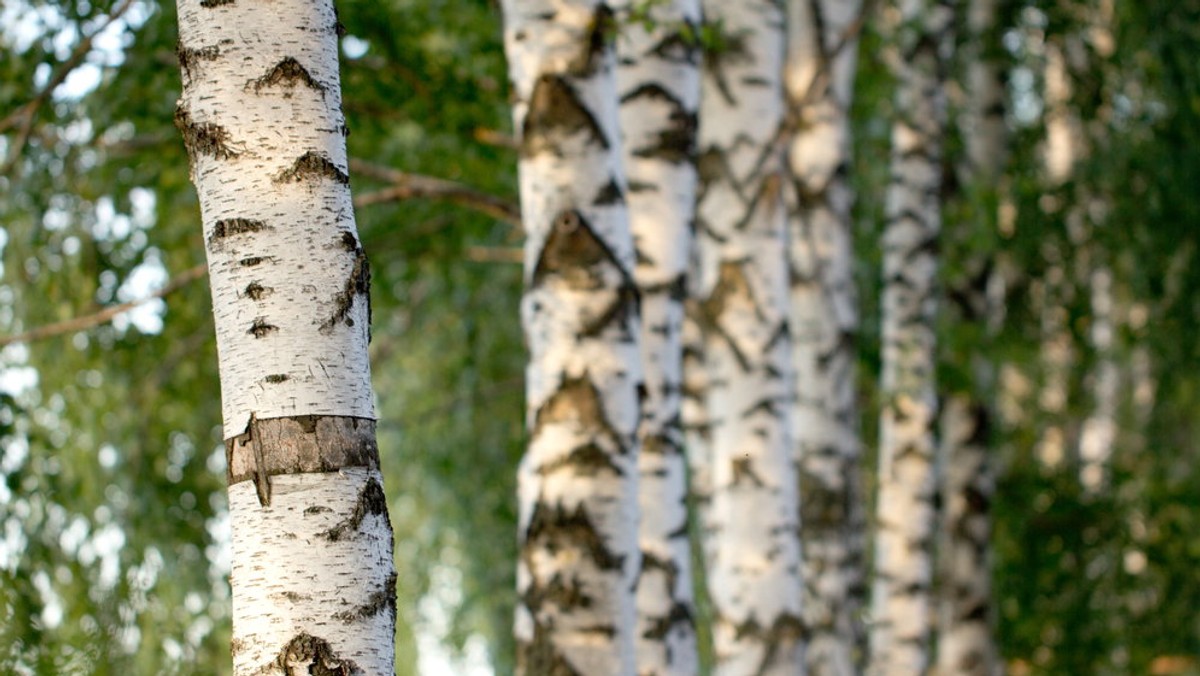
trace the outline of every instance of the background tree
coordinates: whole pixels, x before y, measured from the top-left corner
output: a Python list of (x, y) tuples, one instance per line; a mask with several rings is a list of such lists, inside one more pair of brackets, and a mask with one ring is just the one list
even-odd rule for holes
[(852, 214), (850, 114), (860, 29), (865, 19), (861, 2), (798, 0), (789, 3), (789, 56), (786, 85), (793, 128), (788, 160), (790, 174), (789, 209), (790, 321), (796, 394), (794, 429), (799, 485), (805, 616), (808, 638), (807, 662), (810, 674), (852, 674), (864, 650), (865, 633), (860, 618), (865, 582), (865, 545), (866, 509), (861, 481), (861, 444), (857, 403), (856, 370), (859, 311), (854, 275), (855, 259)]

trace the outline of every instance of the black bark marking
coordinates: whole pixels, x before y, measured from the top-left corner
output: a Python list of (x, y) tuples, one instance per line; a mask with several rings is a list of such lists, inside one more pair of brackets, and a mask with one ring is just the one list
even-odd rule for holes
[[(556, 424), (568, 424), (575, 429), (585, 431), (589, 434), (593, 444), (597, 439), (608, 438), (618, 447), (618, 454), (628, 452), (626, 441), (609, 422), (599, 393), (594, 384), (586, 378), (566, 379), (559, 388), (537, 411), (531, 435), (536, 437), (545, 426)], [(586, 452), (575, 459), (582, 463), (581, 467), (597, 468), (611, 466), (613, 470), (620, 473), (610, 460), (602, 463), (591, 452)]]
[(586, 556), (602, 571), (617, 570), (623, 565), (624, 557), (611, 552), (589, 517), (584, 506), (580, 505), (569, 511), (560, 504), (552, 505), (539, 501), (536, 505), (525, 535), (525, 550), (543, 548), (553, 551), (574, 549)]
[(766, 484), (759, 475), (754, 470), (753, 462), (747, 457), (732, 460), (732, 479), (731, 483), (736, 486), (740, 484), (744, 481), (748, 481), (752, 485), (757, 488), (763, 488)]
[(279, 384), (288, 381), (290, 378), (290, 376), (286, 374), (273, 374), (267, 375), (264, 379), (264, 381), (270, 384)]
[(735, 640), (751, 639), (765, 646), (766, 650), (755, 673), (766, 673), (771, 671), (780, 648), (788, 644), (800, 643), (805, 639), (806, 629), (801, 619), (788, 613), (776, 618), (770, 627), (763, 627), (754, 616), (742, 623), (735, 625)]
[[(285, 57), (267, 73), (261, 77), (247, 82), (247, 88), (253, 88), (256, 93), (267, 87), (281, 86), (290, 90), (301, 84), (311, 89), (325, 94), (326, 87), (312, 77), (308, 70), (303, 67), (294, 57)], [(284, 96), (291, 96), (290, 91)]]
[(612, 178), (598, 191), (592, 202), (594, 206), (603, 206), (623, 203), (624, 196), (622, 189), (617, 183), (615, 178)]
[(624, 103), (642, 98), (661, 101), (670, 107), (671, 111), (668, 116), (668, 125), (657, 133), (653, 143), (633, 148), (630, 153), (635, 157), (654, 158), (677, 164), (694, 161), (696, 157), (697, 114), (689, 112), (675, 96), (658, 84), (644, 84), (622, 97), (620, 102)]
[[(550, 233), (535, 266), (533, 277), (533, 286), (538, 286), (549, 276), (565, 281), (567, 285), (576, 290), (601, 290), (604, 286), (603, 266), (612, 266), (624, 273), (614, 254), (598, 236), (579, 212), (575, 210), (568, 210), (560, 213), (553, 221)], [(632, 280), (627, 280), (628, 284), (632, 285)]]
[(232, 147), (230, 134), (222, 126), (212, 123), (197, 123), (192, 120), (189, 112), (181, 105), (176, 108), (174, 121), (183, 138), (185, 146), (193, 160), (200, 155), (207, 155), (219, 159), (229, 159), (237, 157), (240, 153)]
[(216, 246), (221, 239), (240, 234), (258, 232), (269, 229), (265, 222), (258, 220), (239, 218), (218, 220), (214, 226), (213, 232), (209, 239), (209, 246)]
[(256, 301), (260, 300), (273, 293), (274, 289), (270, 287), (266, 287), (255, 281), (247, 285), (244, 290), (244, 295)]
[(518, 657), (519, 673), (534, 674), (541, 676), (581, 676), (579, 672), (567, 662), (556, 646), (552, 638), (552, 632), (535, 619), (534, 635), (532, 640), (528, 643), (522, 643), (518, 648)]
[(196, 65), (200, 62), (214, 60), (220, 56), (220, 49), (218, 45), (212, 45), (196, 48), (186, 48), (181, 41), (177, 45), (176, 52), (177, 58), (183, 74), (186, 79), (190, 78)]
[(382, 487), (378, 481), (372, 477), (367, 482), (360, 493), (351, 516), (329, 529), (317, 535), (333, 542), (340, 541), (359, 529), (364, 519), (371, 515), (383, 515), (386, 520), (387, 512), (387, 506)]
[(253, 335), (256, 339), (260, 339), (270, 334), (279, 330), (279, 326), (268, 324), (265, 317), (256, 317), (247, 333)]
[(366, 602), (352, 609), (334, 614), (333, 618), (348, 624), (376, 615), (386, 610), (394, 625), (396, 614), (396, 592), (397, 574), (393, 572), (389, 576), (381, 588), (371, 593)]
[[(323, 322), (319, 328), (320, 332), (327, 334), (332, 331), (337, 324), (343, 322), (348, 326), (354, 326), (354, 320), (349, 316), (359, 295), (366, 297), (368, 330), (371, 322), (370, 289), (370, 282), (371, 276), (369, 263), (365, 253), (361, 248), (356, 248), (356, 252), (353, 266), (345, 282), (342, 290), (336, 293), (333, 299), (334, 311), (331, 317)], [(353, 241), (353, 235), (345, 232), (340, 240), (343, 247), (347, 245), (347, 236)]]
[(200, 0), (200, 6), (206, 8), (212, 8), (227, 5), (233, 4), (236, 0)]
[(272, 257), (253, 256), (251, 257), (247, 257), (239, 260), (239, 265), (246, 267), (253, 267), (261, 264), (265, 262), (269, 262), (275, 259)]
[(621, 476), (625, 473), (613, 462), (611, 455), (595, 443), (587, 443), (571, 450), (567, 455), (553, 462), (545, 464), (538, 468), (538, 474), (545, 475), (550, 474), (567, 467), (571, 468), (576, 476), (594, 477), (605, 471)]
[[(280, 668), (289, 676), (298, 676), (302, 673), (312, 676), (357, 676), (366, 674), (354, 661), (340, 657), (326, 640), (302, 632), (294, 637), (284, 645), (272, 666)], [(292, 665), (298, 665), (306, 671), (296, 671)]]
[(302, 512), (306, 515), (309, 515), (328, 512), (333, 512), (332, 508), (325, 506), (319, 505), (315, 505), (307, 508)]
[(530, 98), (528, 112), (523, 123), (521, 149), (522, 156), (531, 157), (547, 151), (556, 153), (565, 140), (580, 133), (586, 134), (589, 141), (594, 142), (607, 151), (611, 146), (603, 129), (591, 112), (580, 100), (578, 95), (567, 81), (561, 77), (552, 75), (541, 75), (534, 87)]
[(599, 4), (596, 9), (588, 28), (588, 36), (584, 46), (584, 50), (567, 64), (567, 74), (576, 77), (587, 77), (597, 72), (604, 61), (606, 54), (611, 53), (611, 47), (617, 35), (618, 25), (614, 12), (605, 4)]
[(360, 244), (354, 234), (348, 231), (343, 231), (340, 236), (340, 243), (343, 249), (349, 252), (358, 252), (360, 248)]
[(285, 183), (309, 181), (314, 181), (322, 179), (330, 179), (341, 185), (349, 185), (349, 176), (335, 164), (323, 153), (308, 151), (296, 160), (290, 168), (280, 173), (274, 180), (278, 183)]

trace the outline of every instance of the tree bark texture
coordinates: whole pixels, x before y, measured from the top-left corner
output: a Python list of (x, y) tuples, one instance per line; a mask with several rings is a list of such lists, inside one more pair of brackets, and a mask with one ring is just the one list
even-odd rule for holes
[(530, 355), (527, 377), (527, 421), (531, 436), (518, 476), (519, 527), (518, 604), (515, 628), (520, 673), (543, 675), (634, 673), (635, 588), (639, 569), (637, 493), (640, 370), (638, 304), (634, 277), (634, 254), (625, 201), (626, 183), (621, 161), (614, 54), (615, 18), (608, 6), (591, 0), (508, 0), (503, 3), (506, 48), (514, 98), (514, 117), (520, 140), (519, 185), (526, 240), (522, 319)]
[(641, 297), (641, 352), (646, 391), (639, 430), (639, 542), (642, 564), (637, 593), (637, 673), (644, 676), (697, 673), (699, 669), (695, 629), (690, 550), (688, 537), (687, 470), (681, 429), (682, 331), (686, 273), (690, 256), (696, 194), (695, 139), (700, 85), (700, 49), (692, 36), (700, 24), (700, 0), (670, 0), (645, 6), (628, 2), (615, 4), (621, 24), (617, 42), (620, 113), (624, 161), (629, 187), (627, 200), (637, 263), (633, 273)]
[(337, 56), (337, 18), (330, 1), (278, 0), (269, 4), (204, 0), (184, 0), (179, 6), (181, 64), (184, 88), (176, 119), (189, 152), (202, 214), (219, 354), (232, 528), (233, 660), (235, 674), (345, 673), (394, 674), (395, 574), (392, 559), (392, 535), (380, 476), (367, 350), (369, 318), (369, 270), (356, 230), (349, 189)]
[(901, 0), (886, 9), (894, 48), (890, 56), (896, 81), (895, 118), (892, 129), (891, 174), (886, 196), (883, 240), (882, 361), (880, 434), (876, 538), (868, 673), (877, 676), (920, 675), (928, 669), (931, 620), (932, 550), (936, 512), (934, 500), (936, 491), (934, 426), (938, 415), (935, 382), (937, 248), (941, 223), (941, 148), (945, 125), (944, 74), (953, 16), (951, 0)]
[(796, 393), (794, 449), (799, 472), (805, 593), (805, 623), (808, 634), (807, 665), (812, 676), (851, 675), (864, 651), (865, 632), (859, 619), (864, 586), (865, 510), (860, 475), (861, 442), (855, 399), (856, 338), (859, 326), (858, 301), (853, 275), (854, 259), (851, 212), (853, 197), (849, 181), (850, 115), (862, 3), (848, 0), (792, 0), (789, 4), (790, 53), (787, 74), (787, 91), (793, 128), (788, 163), (792, 185), (789, 194), (790, 318)]
[(803, 672), (800, 561), (796, 483), (790, 436), (790, 346), (787, 327), (787, 268), (780, 137), (784, 111), (782, 72), (784, 53), (784, 16), (781, 4), (768, 0), (731, 3), (713, 1), (704, 3), (705, 18), (721, 31), (721, 44), (710, 50), (702, 92), (699, 138), (701, 189), (698, 206), (695, 282), (708, 383), (707, 404), (711, 438), (711, 499), (704, 536), (709, 595), (714, 612), (713, 629), (717, 675), (794, 674)]
[[(942, 510), (938, 547), (938, 585), (939, 592), (937, 673), (942, 676), (996, 676), (1002, 671), (994, 635), (995, 614), (992, 599), (992, 519), (990, 510), (995, 490), (993, 454), (989, 432), (991, 418), (990, 395), (995, 382), (995, 364), (981, 354), (988, 351), (987, 344), (969, 347), (972, 388), (950, 394), (941, 413)], [(1000, 0), (970, 0), (966, 8), (966, 34), (960, 55), (964, 68), (966, 96), (960, 118), (960, 131), (965, 143), (966, 155), (960, 175), (970, 194), (978, 194), (983, 189), (998, 193), (997, 180), (1005, 168), (1009, 138), (1005, 118), (1006, 101), (1001, 36), (997, 23)], [(984, 340), (990, 341), (998, 327), (994, 317), (1003, 310), (989, 286), (999, 271), (977, 277), (983, 288), (967, 288), (956, 294), (965, 299), (961, 320), (981, 323), (988, 327)], [(995, 228), (996, 214), (980, 210), (981, 229)]]

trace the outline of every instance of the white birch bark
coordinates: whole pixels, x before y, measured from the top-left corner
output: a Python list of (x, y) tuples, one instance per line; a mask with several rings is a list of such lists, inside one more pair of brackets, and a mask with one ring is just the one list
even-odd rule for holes
[(644, 7), (627, 2), (614, 4), (622, 23), (617, 42), (619, 95), (624, 164), (630, 188), (627, 199), (637, 263), (633, 274), (641, 297), (641, 354), (646, 388), (639, 431), (639, 542), (642, 564), (637, 593), (636, 661), (638, 675), (696, 674), (699, 668), (694, 620), (690, 547), (688, 536), (687, 474), (680, 423), (685, 275), (689, 261), (696, 192), (695, 146), (696, 116), (699, 103), (699, 47), (687, 33), (699, 28), (700, 0), (669, 0)]
[(865, 517), (859, 463), (861, 448), (855, 399), (856, 338), (859, 324), (857, 295), (853, 277), (852, 196), (848, 170), (850, 155), (850, 113), (862, 3), (854, 0), (791, 0), (789, 22), (790, 45), (787, 90), (794, 130), (789, 149), (789, 166), (792, 185), (789, 219), (790, 315), (796, 395), (794, 448), (799, 472), (805, 592), (805, 622), (808, 635), (807, 665), (813, 676), (857, 674), (856, 661), (863, 650), (864, 630), (859, 619), (862, 588)]
[(880, 444), (876, 514), (877, 530), (870, 624), (869, 674), (880, 676), (923, 674), (928, 667), (931, 620), (932, 549), (935, 521), (936, 484), (934, 430), (938, 406), (935, 385), (937, 243), (941, 226), (941, 148), (945, 122), (944, 71), (953, 16), (951, 0), (900, 0), (886, 9), (895, 49), (891, 55), (896, 82), (895, 119), (892, 129), (891, 176), (886, 195), (883, 243), (882, 358)]
[(519, 184), (526, 241), (522, 319), (530, 354), (527, 376), (527, 421), (531, 437), (518, 474), (520, 560), (517, 577), (519, 600), (515, 627), (519, 672), (530, 674), (634, 674), (635, 586), (640, 565), (637, 538), (637, 436), (640, 377), (636, 288), (633, 281), (634, 257), (625, 202), (626, 182), (621, 164), (615, 65), (610, 40), (616, 29), (611, 10), (594, 0), (508, 0), (503, 3), (506, 49), (514, 97), (514, 117), (520, 140)]
[(180, 50), (184, 87), (176, 118), (192, 160), (192, 174), (201, 205), (218, 343), (233, 537), (233, 662), (235, 674), (345, 673), (394, 674), (395, 575), (392, 560), (392, 536), (379, 472), (367, 351), (369, 312), (367, 260), (357, 238), (349, 190), (337, 56), (337, 20), (332, 3), (283, 0), (265, 4), (218, 0), (185, 0), (179, 4)]
[[(962, 365), (972, 371), (972, 388), (948, 395), (941, 416), (942, 515), (938, 547), (938, 585), (939, 593), (937, 674), (944, 676), (996, 676), (1002, 671), (993, 634), (991, 519), (990, 509), (996, 486), (988, 431), (992, 412), (986, 403), (995, 381), (995, 365), (976, 353), (988, 351), (986, 345), (976, 345), (966, 351), (976, 363)], [(971, 194), (983, 189), (999, 190), (996, 183), (1005, 166), (1009, 138), (1004, 117), (1005, 93), (1002, 65), (999, 55), (1003, 53), (997, 22), (998, 0), (970, 0), (966, 10), (966, 34), (961, 54), (965, 69), (965, 101), (959, 119), (967, 154), (959, 175)], [(978, 322), (989, 327), (984, 340), (994, 337), (1003, 298), (996, 299), (989, 286), (998, 272), (980, 274), (977, 287), (960, 290), (964, 301), (959, 321)], [(984, 213), (982, 226), (992, 227), (994, 219)]]
[(787, 266), (779, 135), (784, 112), (782, 82), (784, 19), (781, 4), (768, 0), (733, 3), (712, 1), (704, 3), (705, 18), (723, 31), (722, 48), (712, 52), (703, 83), (699, 134), (701, 187), (698, 205), (696, 288), (703, 330), (703, 350), (708, 379), (707, 406), (711, 436), (712, 488), (705, 544), (709, 596), (714, 611), (713, 630), (717, 675), (803, 673), (802, 596), (795, 470), (788, 427), (790, 412), (790, 346), (787, 330)]

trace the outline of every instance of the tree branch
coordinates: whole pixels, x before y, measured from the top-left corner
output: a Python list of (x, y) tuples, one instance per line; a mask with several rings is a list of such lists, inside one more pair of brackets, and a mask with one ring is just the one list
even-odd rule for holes
[(95, 38), (126, 12), (133, 5), (133, 0), (124, 0), (102, 23), (98, 28), (82, 38), (67, 59), (62, 62), (46, 84), (33, 99), (16, 109), (0, 122), (0, 133), (4, 133), (16, 127), (16, 135), (8, 151), (9, 155), (3, 167), (0, 167), (0, 174), (7, 173), (16, 162), (29, 138), (38, 112), (55, 90), (82, 62), (90, 52)]
[(354, 198), (355, 207), (360, 207), (386, 202), (422, 198), (446, 201), (475, 210), (507, 223), (517, 228), (521, 227), (520, 212), (518, 207), (507, 200), (450, 180), (403, 172), (357, 159), (350, 159), (351, 172), (393, 184), (388, 187), (372, 192), (362, 193)]
[(94, 327), (108, 322), (117, 316), (155, 299), (164, 297), (202, 277), (207, 273), (207, 265), (201, 264), (182, 272), (157, 291), (145, 297), (104, 308), (95, 313), (41, 326), (26, 332), (9, 336), (0, 336), (0, 348), (15, 343), (26, 343)]

